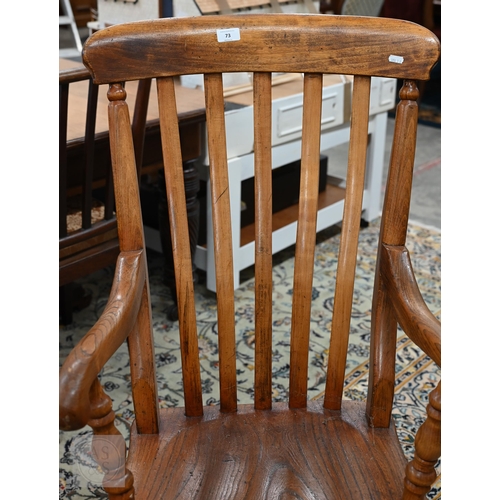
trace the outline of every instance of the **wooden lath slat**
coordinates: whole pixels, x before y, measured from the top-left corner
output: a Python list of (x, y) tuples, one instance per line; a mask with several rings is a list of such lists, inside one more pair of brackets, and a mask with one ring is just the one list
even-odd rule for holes
[(348, 343), (349, 335), (357, 251), (361, 216), (367, 153), (370, 87), (371, 77), (355, 76), (353, 86), (351, 125), (346, 186), (346, 192), (336, 280), (330, 344), (324, 406), (329, 409), (340, 409), (341, 405)]
[(271, 138), (271, 73), (255, 73), (253, 78), (254, 90), (254, 151), (255, 173), (255, 368), (255, 409), (270, 409), (272, 405), (272, 267), (272, 161)]
[(322, 93), (322, 74), (304, 74), (303, 132), (301, 162), (299, 212), (296, 246), (292, 310), (289, 407), (294, 408), (302, 408), (307, 406), (307, 384), (312, 282), (316, 236), (316, 229), (318, 198), (320, 148)]
[(222, 73), (204, 75), (209, 162), (214, 240), (215, 268), (217, 296), (219, 359), (220, 391), (221, 412), (228, 412), (236, 411), (237, 407), (236, 382), (236, 362), (233, 260), (232, 247), (228, 172), (225, 131), (224, 107)]
[(168, 201), (175, 275), (178, 298), (178, 308), (183, 380), (185, 400), (186, 416), (198, 416), (203, 414), (196, 316), (194, 296), (190, 246), (182, 242), (189, 242), (189, 231), (188, 227), (180, 140), (173, 78), (157, 79), (159, 112), (167, 198)]

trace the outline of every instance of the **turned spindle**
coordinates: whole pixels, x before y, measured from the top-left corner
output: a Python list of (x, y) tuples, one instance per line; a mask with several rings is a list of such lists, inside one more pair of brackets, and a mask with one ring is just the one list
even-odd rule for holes
[(436, 479), (436, 472), (434, 467), (441, 454), (441, 383), (439, 383), (436, 389), (431, 392), (427, 409), (427, 418), (418, 431), (415, 440), (415, 453), (414, 458), (408, 465), (406, 469), (405, 487), (403, 500), (411, 500), (424, 499), (430, 488)]
[(114, 424), (115, 415), (112, 409), (112, 399), (104, 393), (100, 383), (97, 378), (92, 385), (90, 393), (91, 418), (88, 425), (93, 429), (92, 452), (94, 459), (101, 467), (104, 472), (103, 485), (111, 500), (130, 500), (134, 498), (133, 475), (125, 466), (126, 458), (126, 445), (125, 440)]

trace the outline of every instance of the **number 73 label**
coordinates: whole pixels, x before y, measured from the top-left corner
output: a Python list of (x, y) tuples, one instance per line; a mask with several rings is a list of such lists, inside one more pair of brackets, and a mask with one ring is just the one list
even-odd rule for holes
[(233, 28), (229, 29), (218, 29), (217, 32), (217, 38), (218, 42), (225, 42), (236, 41), (240, 40), (240, 32), (239, 28)]

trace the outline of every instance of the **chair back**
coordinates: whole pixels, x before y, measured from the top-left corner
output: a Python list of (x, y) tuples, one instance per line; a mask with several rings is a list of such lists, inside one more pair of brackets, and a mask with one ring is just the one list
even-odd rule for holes
[[(157, 79), (162, 144), (176, 281), (186, 416), (202, 415), (203, 409), (192, 270), (174, 81), (179, 75), (203, 74), (205, 96), (216, 273), (221, 412), (237, 411), (235, 320), (230, 204), (222, 74), (228, 72), (252, 72), (253, 87), (255, 186), (255, 409), (271, 409), (273, 302), (272, 269), (272, 73), (302, 73), (304, 96), (299, 210), (296, 241), (291, 328), (289, 407), (306, 408), (311, 307), (318, 198), (323, 74), (353, 75), (350, 142), (343, 222), (336, 280), (324, 407), (338, 410), (341, 405), (350, 322), (367, 153), (371, 76), (404, 79), (397, 114), (389, 178), (381, 231), (381, 244), (405, 245), (417, 125), (417, 80), (426, 80), (439, 57), (439, 44), (435, 36), (423, 27), (405, 21), (365, 17), (279, 14), (235, 15), (161, 19), (114, 26), (95, 33), (84, 46), (83, 58), (96, 84), (108, 83), (110, 139), (120, 246), (122, 252), (136, 252), (145, 249), (132, 134), (123, 81)], [(378, 349), (370, 397), (373, 414), (392, 407), (392, 394), (384, 366), (394, 366), (394, 347)], [(131, 364), (143, 363), (140, 341), (134, 342)], [(144, 387), (139, 370), (132, 374), (132, 387)], [(146, 412), (136, 407), (138, 430)], [(145, 399), (138, 389), (133, 399), (138, 405)], [(154, 372), (154, 360), (149, 353), (149, 375)]]

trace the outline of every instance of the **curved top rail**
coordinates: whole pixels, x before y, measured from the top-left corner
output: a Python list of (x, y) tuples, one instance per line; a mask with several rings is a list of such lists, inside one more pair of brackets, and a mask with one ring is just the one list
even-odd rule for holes
[(440, 47), (437, 37), (424, 27), (407, 21), (386, 18), (308, 14), (240, 14), (224, 16), (202, 16), (187, 18), (166, 18), (122, 24), (103, 29), (93, 34), (87, 41), (83, 50), (83, 60), (97, 84), (187, 74), (232, 72), (309, 72), (375, 76), (427, 80), (431, 69), (439, 59)]

